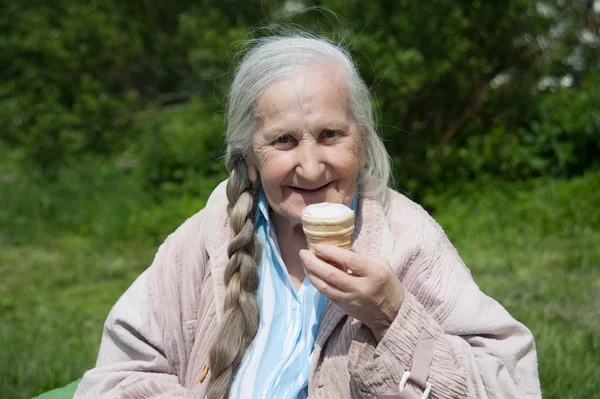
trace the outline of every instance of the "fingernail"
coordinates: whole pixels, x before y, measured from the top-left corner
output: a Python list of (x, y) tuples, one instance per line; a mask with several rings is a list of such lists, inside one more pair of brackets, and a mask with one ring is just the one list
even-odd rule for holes
[(316, 252), (321, 253), (323, 253), (325, 248), (323, 244), (317, 244), (312, 247), (314, 248)]

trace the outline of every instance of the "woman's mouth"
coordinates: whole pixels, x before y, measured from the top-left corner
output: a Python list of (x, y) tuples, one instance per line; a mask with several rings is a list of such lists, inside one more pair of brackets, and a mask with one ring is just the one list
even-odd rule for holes
[(291, 189), (295, 192), (301, 195), (306, 196), (314, 196), (324, 194), (327, 190), (332, 184), (334, 182), (330, 182), (326, 184), (319, 187), (313, 188), (301, 188), (303, 187), (290, 186)]

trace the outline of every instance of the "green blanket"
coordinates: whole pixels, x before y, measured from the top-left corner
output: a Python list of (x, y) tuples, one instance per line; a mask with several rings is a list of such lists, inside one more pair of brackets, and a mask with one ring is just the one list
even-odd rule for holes
[(46, 392), (32, 399), (72, 399), (79, 383), (81, 380), (79, 379), (61, 388), (55, 389), (51, 391)]

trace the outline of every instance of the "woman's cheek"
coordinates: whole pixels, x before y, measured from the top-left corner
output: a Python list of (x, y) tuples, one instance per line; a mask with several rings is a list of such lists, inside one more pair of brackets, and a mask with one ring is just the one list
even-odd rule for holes
[(283, 154), (277, 154), (269, 153), (264, 156), (262, 164), (262, 168), (264, 176), (269, 178), (277, 180), (282, 179), (289, 174), (291, 168), (292, 162), (289, 155)]
[(331, 148), (331, 151), (328, 157), (332, 162), (333, 166), (343, 175), (351, 175), (358, 172), (359, 167), (359, 163), (354, 146), (349, 145), (344, 148)]

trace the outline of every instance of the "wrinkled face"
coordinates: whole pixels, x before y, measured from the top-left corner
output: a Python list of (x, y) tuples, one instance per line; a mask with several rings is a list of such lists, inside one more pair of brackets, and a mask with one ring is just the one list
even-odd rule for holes
[(340, 69), (329, 65), (317, 64), (292, 77), (277, 82), (267, 87), (259, 98), (255, 107), (260, 126), (253, 136), (251, 153), (246, 157), (251, 181), (260, 180), (271, 208), (278, 215), (283, 216), (294, 223), (300, 223), (301, 212), (307, 205), (320, 202), (328, 202), (349, 204), (354, 194), (359, 168), (364, 166), (364, 145), (350, 109), (345, 79)]

